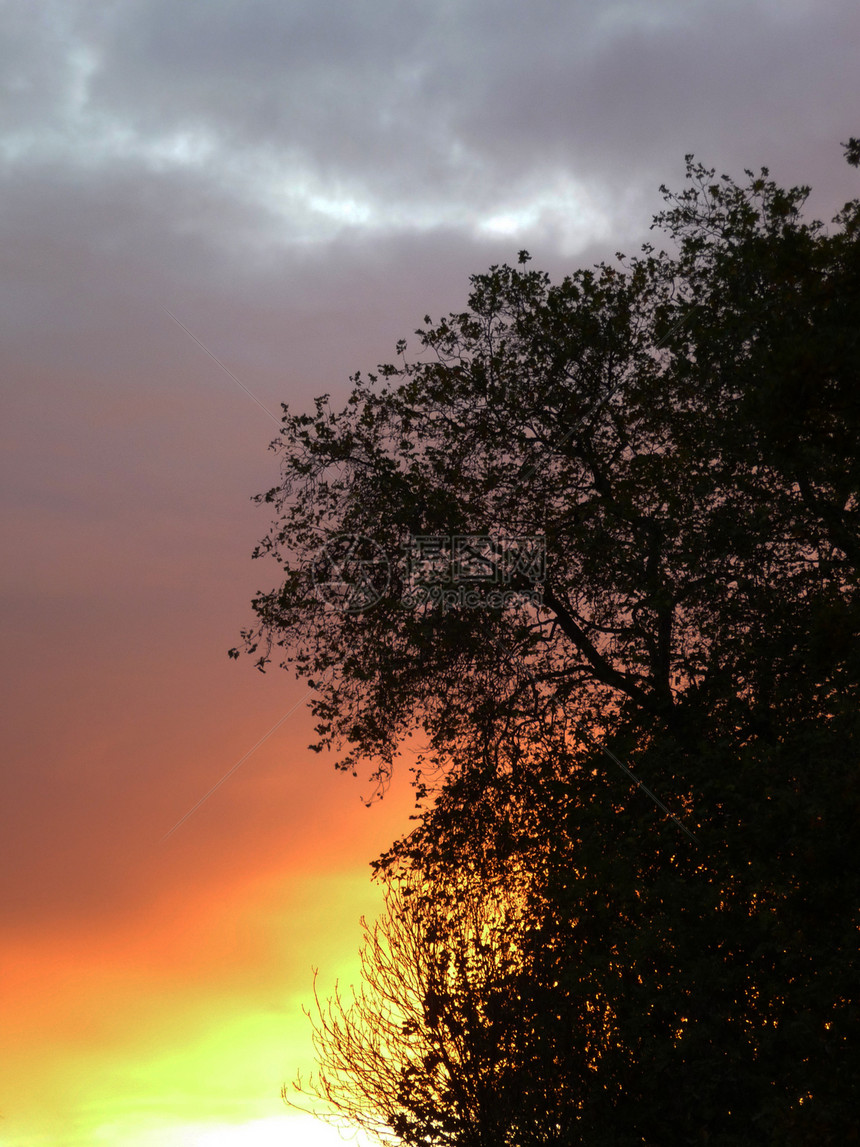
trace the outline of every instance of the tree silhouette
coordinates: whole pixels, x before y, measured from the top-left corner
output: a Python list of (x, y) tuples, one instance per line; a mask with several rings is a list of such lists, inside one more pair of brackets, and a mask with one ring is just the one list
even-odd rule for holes
[[(857, 496), (858, 202), (846, 206), (832, 235), (799, 214), (808, 188), (782, 191), (762, 173), (742, 188), (687, 159), (690, 185), (656, 220), (679, 248), (675, 257), (650, 249), (627, 265), (579, 271), (556, 286), (537, 271), (501, 267), (474, 278), (470, 308), (418, 333), (426, 355), (360, 378), (343, 412), (318, 399), (315, 415), (285, 413), (282, 437), (283, 484), (260, 497), (279, 511), (274, 527), (257, 550), (285, 564), (283, 584), (253, 602), (260, 624), (244, 636), (262, 669), (275, 655), (315, 686), (320, 748), (349, 745), (342, 767), (375, 760), (382, 783), (405, 735), (420, 725), (443, 762), (464, 734), (541, 724), (566, 711), (592, 731), (622, 728), (627, 719), (654, 731), (710, 728), (741, 742), (769, 724), (793, 721), (800, 673), (806, 716), (828, 713), (828, 698), (842, 692), (857, 608), (850, 594), (860, 558)], [(386, 565), (381, 601), (357, 611), (335, 609), (315, 578), (325, 544), (344, 535), (370, 538)], [(547, 568), (531, 577), (498, 548), (502, 539), (545, 538)], [(439, 590), (457, 580), (478, 592), (480, 609), (448, 604)], [(438, 571), (415, 574), (416, 540), (437, 542)], [(462, 573), (462, 539), (480, 554), (479, 571)], [(823, 624), (835, 640), (811, 647)], [(501, 584), (509, 592), (500, 606), (489, 591)]]
[(327, 1109), (378, 1136), (410, 1144), (467, 1144), (481, 1147), (507, 1143), (513, 1111), (506, 1102), (505, 1076), (515, 1058), (499, 1036), (503, 1026), (508, 1036), (519, 1028), (510, 1022), (522, 961), (516, 946), (505, 940), (516, 933), (514, 918), (519, 910), (512, 887), (479, 887), (462, 879), (443, 896), (418, 882), (388, 879), (385, 913), (372, 928), (363, 921), (362, 986), (345, 1001), (339, 992), (323, 1006), (318, 999), (313, 1034), (319, 1057), (319, 1072), (302, 1091), (326, 1102)]
[[(284, 582), (253, 602), (259, 624), (243, 636), (262, 670), (274, 658), (310, 681), (320, 748), (336, 748), (343, 769), (372, 761), (383, 788), (405, 736), (419, 729), (428, 746), (414, 768), (422, 819), (378, 864), (444, 896), (464, 870), (489, 887), (514, 863), (529, 874), (528, 915), (514, 931), (524, 1012), (504, 1079), (458, 1066), (461, 1087), (492, 1079), (507, 1112), (497, 1143), (798, 1144), (851, 1142), (859, 1096), (857, 957), (860, 886), (855, 840), (858, 818), (860, 478), (860, 201), (847, 204), (830, 229), (801, 215), (808, 188), (780, 189), (764, 169), (741, 185), (687, 158), (687, 185), (654, 221), (672, 239), (673, 255), (646, 245), (640, 257), (576, 272), (557, 285), (521, 261), (473, 277), (469, 308), (418, 331), (422, 353), (361, 378), (342, 412), (320, 399), (313, 414), (284, 414), (282, 484), (261, 497), (278, 515), (259, 549), (284, 563)], [(458, 1109), (451, 1093), (433, 1093), (433, 1123), (398, 1123), (403, 1142), (474, 1142), (439, 1138)], [(321, 591), (338, 579), (361, 588), (360, 600)]]
[[(578, 999), (574, 1039), (570, 1039), (573, 995), (568, 989), (547, 993), (547, 985), (536, 980), (528, 960), (527, 933), (540, 928), (535, 919), (534, 874), (511, 857), (494, 878), (477, 879), (474, 871), (445, 872), (444, 882), (413, 873), (386, 877), (386, 911), (372, 928), (363, 921), (362, 986), (345, 999), (339, 991), (323, 1005), (317, 996), (313, 1036), (320, 1061), (316, 1077), (283, 1090), (286, 1101), (299, 1106), (295, 1092), (322, 1102), (322, 1115), (348, 1121), (384, 1141), (443, 1147), (496, 1147), (573, 1141), (587, 1089), (587, 1078), (599, 1063), (613, 1027), (606, 1010), (584, 994)], [(558, 1047), (549, 1048), (546, 1004), (550, 1002)], [(572, 1072), (574, 1047), (580, 1060)]]
[[(492, 1095), (493, 1124), (475, 1099), (466, 1122), (453, 1094), (419, 1088), (411, 1056), (432, 1054), (434, 1033), (419, 1023), (396, 1029), (402, 1056), (373, 1044), (388, 1072), (376, 1092), (389, 1097), (388, 1119), (404, 1143), (631, 1144), (852, 1142), (857, 1095), (856, 864), (850, 864), (857, 814), (857, 793), (845, 784), (842, 809), (832, 794), (856, 768), (857, 714), (764, 756), (751, 750), (731, 759), (736, 776), (720, 805), (726, 840), (707, 854), (680, 844), (672, 825), (655, 819), (651, 803), (616, 774), (606, 772), (596, 752), (566, 755), (563, 744), (501, 745), (492, 772), (462, 772), (446, 786), (417, 829), (382, 866), (388, 880), (402, 873), (425, 894), (417, 915), (406, 900), (412, 945), (399, 944), (385, 967), (387, 1000), (422, 999), (411, 985), (433, 959), (422, 946), (425, 935), (445, 936), (444, 951), (470, 950), (460, 913), (485, 893), (515, 906), (485, 938), (482, 961), (464, 964), (465, 983), (448, 984), (437, 976), (435, 997), (463, 1021), (463, 998), (479, 1001), (496, 1022), (467, 1024), (471, 1053), (447, 1061), (461, 1087), (470, 1095)], [(367, 1061), (344, 1044), (340, 1071), (367, 1103)], [(725, 766), (721, 746), (703, 746), (700, 770), (720, 775)], [(441, 1123), (405, 1122), (401, 1106), (410, 1098)], [(373, 1030), (379, 991), (365, 999), (358, 1027)], [(789, 769), (801, 793), (774, 784)]]

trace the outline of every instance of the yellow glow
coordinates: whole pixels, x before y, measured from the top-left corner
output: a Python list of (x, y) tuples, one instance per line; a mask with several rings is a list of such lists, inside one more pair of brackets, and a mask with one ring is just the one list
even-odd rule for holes
[(187, 1123), (173, 1125), (153, 1124), (147, 1127), (132, 1128), (126, 1123), (115, 1123), (95, 1129), (93, 1142), (100, 1147), (341, 1147), (345, 1144), (353, 1144), (357, 1147), (365, 1147), (368, 1141), (347, 1131), (341, 1132), (309, 1117), (284, 1115), (249, 1121), (241, 1124)]
[(300, 1008), (312, 1001), (313, 966), (318, 963), (326, 990), (339, 977), (345, 985), (358, 980), (359, 915), (375, 916), (381, 894), (363, 872), (340, 871), (287, 878), (283, 873), (221, 887), (215, 900), (201, 896), (200, 905), (161, 903), (126, 930), (120, 927), (65, 940), (61, 949), (53, 936), (6, 948), (2, 962), (7, 1042), (0, 1052), (0, 1147), (275, 1147), (336, 1147), (346, 1141), (364, 1147), (364, 1141), (319, 1121), (285, 1109), (280, 1088), (300, 1071), (306, 1077), (314, 1064), (309, 1025)]

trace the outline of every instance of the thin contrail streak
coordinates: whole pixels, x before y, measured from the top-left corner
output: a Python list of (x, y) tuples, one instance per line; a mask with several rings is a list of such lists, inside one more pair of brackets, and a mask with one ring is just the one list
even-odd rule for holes
[(276, 415), (267, 408), (245, 384), (241, 382), (217, 356), (166, 307), (160, 304), (162, 308), (177, 324), (258, 406), (274, 421), (280, 426), (280, 421)]
[(162, 843), (181, 827), (206, 800), (219, 789), (253, 753), (265, 742), (310, 695), (313, 690), (309, 691), (286, 712), (254, 746), (245, 753), (238, 762), (189, 809), (172, 827), (161, 839)]

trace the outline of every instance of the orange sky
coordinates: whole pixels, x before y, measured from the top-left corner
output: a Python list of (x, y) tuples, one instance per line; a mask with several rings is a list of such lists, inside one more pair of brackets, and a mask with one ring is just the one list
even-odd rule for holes
[[(162, 586), (150, 598), (145, 585), (114, 570), (112, 593), (103, 570), (106, 554), (67, 549), (70, 588), (44, 604), (46, 618), (19, 614), (13, 718), (18, 731), (17, 818), (3, 840), (13, 862), (3, 872), (1, 1143), (5, 1147), (36, 1147), (258, 1144), (281, 1142), (324, 1144), (326, 1128), (288, 1123), (279, 1098), (280, 1084), (311, 1065), (307, 1024), (299, 1008), (309, 1001), (313, 966), (320, 966), (323, 984), (354, 975), (361, 913), (374, 914), (379, 900), (366, 865), (406, 823), (408, 786), (398, 784), (384, 803), (368, 810), (360, 803), (361, 783), (339, 776), (306, 749), (308, 720), (301, 708), (165, 842), (160, 838), (293, 704), (297, 687), (228, 661), (225, 622), (188, 583), (188, 607), (167, 609)], [(144, 538), (139, 530), (133, 557), (145, 565)], [(245, 1128), (238, 1139), (223, 1137), (233, 1124)], [(83, 586), (91, 570), (92, 596)]]
[[(201, 411), (201, 395), (181, 397), (182, 380), (167, 368), (156, 386), (141, 381), (118, 393), (106, 383), (59, 372), (21, 389), (7, 406), (7, 448), (17, 459), (16, 543), (4, 590), (9, 609), (3, 651), (10, 698), (5, 778), (0, 969), (0, 1146), (5, 1147), (218, 1147), (340, 1143), (335, 1130), (288, 1114), (280, 1099), (281, 1084), (313, 1064), (303, 1005), (311, 1001), (312, 967), (319, 966), (323, 985), (355, 977), (361, 914), (375, 915), (379, 899), (367, 865), (408, 823), (409, 787), (402, 777), (381, 805), (364, 808), (362, 783), (341, 775), (307, 749), (312, 724), (303, 704), (167, 841), (161, 838), (302, 696), (304, 690), (282, 673), (260, 677), (249, 661), (228, 660), (260, 576), (248, 556), (264, 521), (247, 497), (276, 478), (265, 417), (234, 385)], [(200, 382), (212, 383), (209, 360), (182, 334), (178, 368), (201, 367)], [(23, 434), (34, 422), (35, 395), (41, 400), (37, 436)], [(167, 324), (163, 339), (175, 355), (174, 328)]]

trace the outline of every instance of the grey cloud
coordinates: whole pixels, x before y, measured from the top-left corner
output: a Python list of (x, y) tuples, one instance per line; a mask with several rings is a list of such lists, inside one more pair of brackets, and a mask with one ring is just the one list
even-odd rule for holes
[[(32, 75), (47, 75), (49, 58), (56, 63), (51, 97), (39, 105), (46, 130), (67, 131), (66, 164), (90, 159), (92, 170), (135, 159), (147, 173), (182, 166), (258, 209), (263, 228), (271, 211), (296, 233), (330, 235), (351, 219), (401, 231), (416, 226), (475, 226), (478, 219), (568, 180), (605, 202), (616, 217), (637, 188), (656, 185), (687, 149), (728, 168), (793, 158), (828, 134), (850, 133), (854, 71), (850, 37), (860, 29), (860, 13), (846, 0), (819, 11), (807, 5), (657, 2), (633, 5), (474, 0), (430, 5), (394, 0), (316, 4), (261, 0), (180, 4), (139, 0), (108, 6), (78, 2), (65, 9), (66, 52), (63, 56), (54, 21), (42, 21), (30, 46)], [(75, 89), (80, 103), (74, 116), (68, 111)]]
[(27, 4), (23, 2), (14, 3), (8, 1), (0, 6), (0, 120), (0, 131), (6, 137), (44, 128), (56, 118), (70, 91), (74, 66), (68, 54), (70, 40), (68, 24), (59, 8), (49, 3)]
[(480, 0), (431, 6), (399, 0), (326, 3), (243, 2), (173, 4), (140, 0), (106, 10), (93, 8), (78, 27), (98, 61), (89, 86), (92, 115), (113, 118), (147, 140), (177, 132), (202, 132), (218, 142), (214, 166), (231, 156), (265, 155), (282, 180), (307, 171), (324, 182), (357, 190), (384, 205), (453, 201), (491, 208), (502, 187), (526, 189), (562, 170), (590, 182), (648, 177), (683, 149), (716, 144), (720, 164), (773, 140), (776, 150), (796, 150), (798, 138), (817, 138), (823, 125), (852, 112), (853, 56), (850, 45), (860, 29), (860, 17), (847, 0), (823, 8), (731, 2), (691, 5), (668, 1), (641, 5)]

